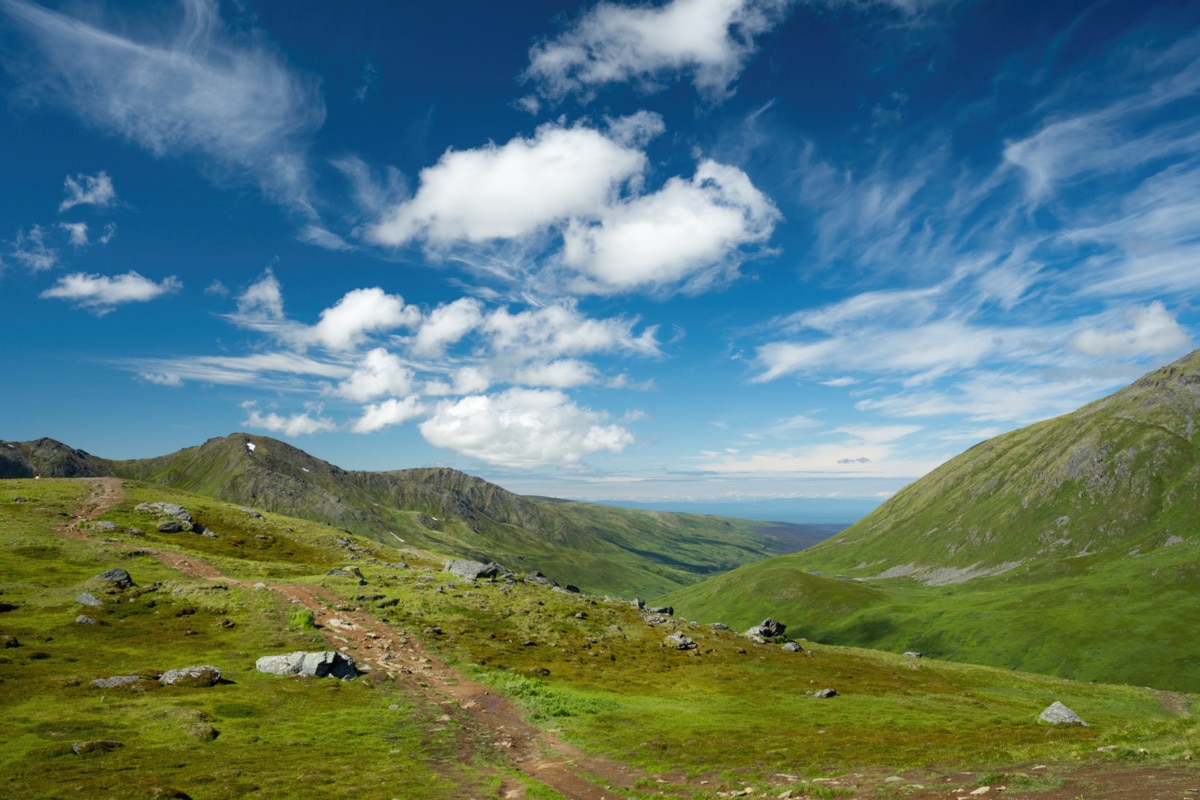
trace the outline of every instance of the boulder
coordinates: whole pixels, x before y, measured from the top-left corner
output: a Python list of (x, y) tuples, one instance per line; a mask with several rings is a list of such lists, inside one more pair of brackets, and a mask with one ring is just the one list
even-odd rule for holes
[(159, 524), (157, 527), (157, 531), (164, 533), (177, 533), (183, 531), (183, 524), (175, 520), (171, 520)]
[(729, 626), (719, 622), (715, 622), (710, 624), (711, 629), (715, 631), (728, 631), (730, 630)]
[(126, 686), (132, 686), (147, 681), (143, 677), (135, 675), (124, 675), (106, 678), (96, 679), (91, 681), (91, 685), (98, 688), (111, 689)]
[(694, 649), (698, 646), (694, 641), (682, 633), (677, 631), (666, 636), (663, 643), (668, 647), (679, 650), (687, 650)]
[(1069, 708), (1060, 702), (1055, 701), (1039, 715), (1038, 721), (1056, 725), (1081, 726), (1088, 726), (1088, 724), (1077, 715)]
[(194, 687), (203, 688), (213, 686), (221, 680), (222, 671), (215, 666), (203, 665), (170, 670), (162, 674), (158, 681), (165, 685), (172, 685), (184, 687)]
[(906, 657), (911, 658), (923, 658), (923, 653), (916, 651), (907, 651), (902, 654)]
[(673, 616), (674, 612), (673, 607), (669, 606), (659, 607), (643, 606), (644, 610), (649, 613), (669, 616)]
[(93, 618), (86, 615), (81, 614), (76, 617), (75, 622), (78, 624), (91, 625), (95, 625), (99, 624), (97, 620)]
[(444, 571), (465, 579), (474, 580), (480, 578), (489, 579), (511, 575), (511, 571), (501, 565), (492, 562), (486, 563), (469, 560), (451, 560), (446, 562)]
[(358, 673), (352, 658), (335, 651), (308, 652), (296, 651), (288, 654), (260, 657), (256, 663), (256, 669), (260, 672), (279, 675), (300, 675), (316, 677), (330, 676), (345, 680), (356, 677)]
[(551, 579), (537, 571), (534, 571), (526, 575), (525, 581), (552, 587), (557, 585), (557, 583)]
[(767, 618), (758, 625), (753, 627), (746, 631), (746, 635), (750, 637), (760, 637), (765, 640), (784, 635), (787, 626), (780, 622)]
[(816, 698), (831, 698), (837, 696), (836, 690), (829, 688), (825, 688), (814, 692), (812, 696)]
[(93, 580), (102, 581), (106, 581), (115, 585), (122, 589), (130, 588), (133, 584), (133, 580), (129, 572), (121, 568), (112, 568), (96, 576)]
[(781, 650), (789, 652), (799, 652), (803, 649), (800, 644), (794, 641), (790, 641), (782, 645)]

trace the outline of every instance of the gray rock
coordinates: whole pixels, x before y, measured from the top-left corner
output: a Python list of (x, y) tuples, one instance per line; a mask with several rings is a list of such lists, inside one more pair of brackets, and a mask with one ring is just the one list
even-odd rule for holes
[(494, 562), (485, 563), (471, 560), (452, 560), (445, 563), (445, 571), (462, 578), (472, 580), (481, 578), (490, 579), (507, 577), (513, 574), (510, 570), (503, 566)]
[(183, 531), (183, 526), (179, 521), (171, 520), (158, 524), (157, 529), (158, 531), (164, 533), (177, 533)]
[(694, 641), (682, 633), (677, 631), (665, 637), (664, 642), (668, 647), (679, 650), (687, 650), (694, 649), (698, 646)]
[(770, 618), (767, 618), (757, 626), (752, 627), (745, 634), (750, 637), (760, 637), (763, 639), (769, 639), (778, 636), (784, 635), (787, 626)]
[(906, 657), (911, 658), (923, 658), (923, 653), (916, 651), (907, 651), (902, 654)]
[(96, 679), (90, 682), (92, 686), (100, 688), (109, 689), (138, 684), (146, 680), (140, 676), (132, 675), (127, 675), (123, 676), (115, 676), (107, 678)]
[(21, 645), (16, 636), (10, 635), (0, 635), (0, 645), (3, 649), (16, 648), (21, 646)]
[(172, 685), (184, 687), (209, 687), (218, 683), (222, 676), (222, 671), (215, 666), (203, 665), (170, 670), (162, 674), (159, 679), (160, 683), (167, 685)]
[(538, 571), (534, 571), (526, 575), (525, 581), (538, 584), (552, 587), (558, 584), (554, 581)]
[(670, 606), (659, 607), (643, 606), (643, 609), (650, 614), (657, 614), (669, 616), (673, 616), (675, 610)]
[(728, 626), (722, 623), (718, 622), (713, 622), (710, 626), (713, 630), (720, 631), (727, 631), (731, 630)]
[(242, 507), (239, 510), (255, 518), (260, 519), (264, 518), (262, 514), (256, 510), (248, 508)]
[(1055, 701), (1039, 715), (1038, 720), (1044, 722), (1055, 725), (1082, 726), (1088, 726), (1088, 724), (1077, 715), (1069, 708), (1060, 702)]
[(99, 624), (97, 620), (86, 615), (81, 614), (76, 617), (76, 623), (80, 624), (91, 625), (95, 625)]
[(343, 654), (333, 651), (310, 652), (296, 651), (288, 654), (260, 657), (256, 663), (256, 669), (260, 672), (279, 675), (302, 675), (316, 677), (330, 676), (346, 680), (356, 677), (358, 673), (354, 660)]
[(88, 606), (97, 607), (102, 605), (101, 601), (89, 592), (81, 592), (75, 599), (77, 603)]
[(123, 589), (128, 588), (134, 584), (131, 575), (125, 570), (121, 568), (112, 568), (96, 576), (93, 580), (98, 580), (107, 581), (116, 585)]
[(115, 522), (107, 521), (101, 521), (96, 523), (96, 530), (104, 532), (111, 532), (116, 530), (118, 526)]
[(803, 649), (800, 644), (794, 641), (790, 641), (782, 645), (781, 650), (789, 652), (799, 652)]
[(816, 698), (831, 698), (837, 696), (836, 690), (829, 688), (825, 688), (814, 692), (812, 696)]

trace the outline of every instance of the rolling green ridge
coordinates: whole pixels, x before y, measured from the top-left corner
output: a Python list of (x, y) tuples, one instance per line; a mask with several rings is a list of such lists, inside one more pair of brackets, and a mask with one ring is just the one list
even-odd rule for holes
[(1074, 413), (1026, 427), (979, 444), (910, 485), (849, 529), (803, 552), (766, 560), (670, 593), (663, 599), (693, 618), (749, 625), (768, 615), (791, 622), (823, 640), (896, 650), (918, 649), (942, 657), (1091, 680), (1117, 681), (1193, 691), (1200, 688), (1200, 641), (1188, 633), (1200, 625), (1200, 422), (1200, 354), (1199, 350)]
[(428, 468), (380, 472), (346, 471), (275, 439), (238, 433), (157, 458), (123, 461), (108, 461), (48, 439), (19, 443), (0, 442), (0, 475), (30, 477), (37, 471), (46, 476), (115, 476), (151, 482), (265, 510), (316, 521), (382, 542), (427, 547), (448, 555), (497, 562), (517, 571), (540, 570), (561, 583), (571, 583), (589, 592), (651, 597), (755, 560), (798, 549), (812, 542), (813, 530), (804, 526), (695, 515), (635, 510), (517, 495), (485, 481), (451, 469)]
[[(244, 796), (394, 798), (500, 797), (519, 773), (495, 740), (479, 737), (464, 706), (432, 702), (395, 672), (373, 668), (352, 682), (259, 674), (252, 666), (259, 655), (328, 647), (274, 589), (283, 583), (340, 595), (337, 613), (364, 611), (425, 644), (451, 665), (521, 704), (529, 716), (581, 748), (648, 772), (642, 784), (610, 795), (643, 800), (667, 793), (685, 800), (751, 787), (756, 796), (833, 797), (847, 792), (809, 779), (867, 774), (878, 776), (871, 797), (904, 796), (908, 787), (884, 783), (882, 777), (916, 769), (921, 780), (966, 792), (1001, 772), (1010, 786), (1053, 787), (1063, 783), (1057, 772), (1087, 765), (1186, 766), (1200, 742), (1200, 724), (1171, 712), (1155, 692), (808, 642), (798, 654), (704, 626), (641, 611), (629, 602), (563, 592), (525, 580), (467, 582), (441, 570), (439, 554), (375, 542), (313, 522), (267, 513), (255, 517), (236, 505), (162, 486), (127, 480), (120, 501), (88, 521), (90, 480), (0, 480), (0, 638), (15, 637), (21, 645), (0, 649), (0, 704), (5, 710), (5, 746), (0, 749), (0, 795), (26, 800), (75, 796), (137, 799), (187, 796), (199, 800)], [(209, 689), (150, 685), (134, 690), (96, 688), (92, 679), (193, 665), (214, 664), (227, 678)], [(216, 537), (158, 532), (140, 504), (166, 501), (185, 505)], [(1089, 721), (1088, 728), (1049, 727), (1035, 722), (1038, 713), (1058, 699)], [(226, 580), (188, 578), (153, 556), (155, 551), (218, 567)], [(104, 589), (92, 576), (115, 565), (128, 569), (136, 584), (127, 590)], [(120, 741), (117, 749), (76, 756), (73, 742)], [(840, 581), (847, 591), (837, 602), (853, 606), (870, 587)], [(684, 651), (664, 646), (666, 635), (688, 635), (697, 645)], [(100, 607), (81, 607), (74, 598), (86, 588), (105, 599)], [(523, 777), (527, 798), (560, 796)], [(347, 574), (327, 574), (331, 565), (360, 567), (366, 586)], [(812, 690), (835, 687), (838, 697), (819, 701)], [(89, 538), (80, 541), (63, 533), (73, 523)], [(96, 617), (96, 626), (74, 622), (81, 610)], [(1033, 763), (1054, 765), (1040, 774), (1020, 766)], [(346, 647), (366, 669), (365, 657)]]

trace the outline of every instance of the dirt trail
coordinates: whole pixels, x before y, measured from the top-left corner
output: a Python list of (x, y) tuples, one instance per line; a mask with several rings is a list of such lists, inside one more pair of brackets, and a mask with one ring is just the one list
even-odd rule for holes
[[(383, 672), (444, 707), (447, 717), (456, 717), (464, 726), (464, 748), (473, 749), (476, 742), (485, 741), (506, 752), (513, 765), (529, 776), (549, 786), (569, 800), (616, 800), (615, 793), (584, 777), (590, 775), (619, 788), (630, 789), (641, 773), (611, 760), (588, 755), (524, 720), (519, 709), (506, 699), (448, 666), (414, 637), (362, 611), (337, 611), (336, 607), (354, 607), (347, 600), (323, 588), (297, 584), (263, 584), (291, 603), (312, 610), (323, 636), (332, 648), (352, 654), (358, 664)], [(91, 479), (91, 492), (72, 523), (61, 528), (64, 534), (77, 539), (89, 539), (78, 521), (92, 521), (125, 499), (120, 478)], [(189, 578), (222, 582), (231, 586), (249, 588), (252, 583), (230, 578), (199, 558), (163, 548), (139, 548)], [(503, 775), (503, 796), (508, 800), (526, 797), (523, 784)]]

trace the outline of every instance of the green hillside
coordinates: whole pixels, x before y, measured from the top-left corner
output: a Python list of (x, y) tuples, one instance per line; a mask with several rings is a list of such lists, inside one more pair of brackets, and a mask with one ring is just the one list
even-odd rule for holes
[(1195, 511), (1200, 492), (1200, 350), (1081, 410), (982, 442), (911, 485), (844, 532), (800, 553), (764, 561), (669, 594), (665, 599), (690, 617), (747, 625), (768, 615), (791, 621), (823, 640), (898, 650), (918, 649), (937, 656), (1079, 678), (1200, 690), (1200, 641), (1189, 634), (1200, 622), (1200, 524)]
[[(565, 592), (522, 579), (469, 582), (441, 570), (442, 554), (375, 542), (325, 526), (143, 482), (104, 480), (0, 480), (0, 706), (5, 709), (5, 746), (0, 749), (0, 796), (31, 800), (76, 796), (125, 799), (262, 797), (463, 798), (679, 797), (683, 800), (750, 795), (793, 798), (954, 797), (1003, 783), (1011, 797), (1050, 789), (1090, 796), (1098, 781), (1153, 780), (1176, 791), (1195, 784), (1190, 759), (1200, 742), (1194, 698), (807, 642), (799, 652), (641, 610), (629, 602)], [(352, 681), (270, 675), (254, 669), (259, 656), (294, 650), (336, 650), (353, 657), (363, 673)], [(182, 504), (208, 534), (159, 532), (150, 503)], [(200, 664), (218, 667), (224, 676), (213, 686), (162, 685), (164, 671)], [(1037, 714), (1057, 699), (1081, 715), (1089, 728), (1038, 724)], [(114, 566), (129, 570), (134, 585), (122, 588), (96, 577)], [(133, 684), (96, 687), (94, 680), (133, 675)], [(850, 606), (864, 587), (845, 583)], [(695, 646), (664, 646), (682, 634)], [(811, 693), (828, 687), (837, 695), (820, 700)], [(95, 594), (98, 606), (81, 604), (84, 591)]]
[(347, 471), (270, 437), (238, 433), (157, 458), (111, 462), (47, 439), (20, 443), (0, 442), (0, 473), (10, 476), (114, 476), (142, 480), (264, 510), (312, 520), (384, 543), (416, 545), (459, 557), (498, 562), (516, 571), (539, 570), (556, 580), (592, 592), (628, 597), (657, 595), (752, 561), (798, 549), (810, 543), (812, 530), (803, 526), (696, 515), (645, 511), (520, 496), (488, 482), (451, 469), (437, 468), (375, 472)]

